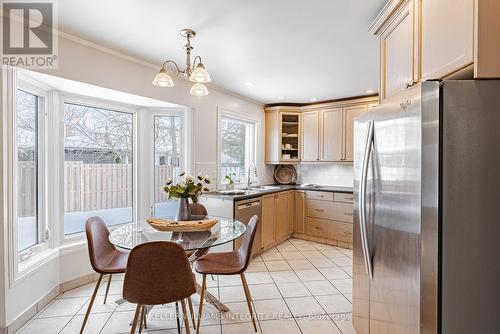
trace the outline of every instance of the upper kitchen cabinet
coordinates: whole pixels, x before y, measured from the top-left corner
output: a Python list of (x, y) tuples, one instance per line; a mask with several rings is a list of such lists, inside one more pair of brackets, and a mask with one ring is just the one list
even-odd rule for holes
[(308, 162), (314, 162), (319, 161), (319, 138), (319, 110), (312, 110), (312, 111), (302, 112), (302, 148), (301, 161)]
[(500, 1), (496, 0), (392, 0), (387, 3), (369, 30), (380, 37), (380, 96), (381, 100), (397, 93), (423, 80), (442, 79), (457, 77), (492, 78), (500, 78), (500, 25), (497, 20), (500, 15)]
[(474, 0), (421, 0), (421, 17), (422, 37), (421, 41), (422, 63), (422, 80), (441, 78), (474, 62), (473, 47), (474, 13)]
[[(418, 79), (418, 57), (415, 57), (415, 46), (414, 41), (417, 39), (415, 27), (416, 17), (416, 6), (417, 0), (413, 1), (399, 1), (402, 3), (395, 9), (391, 8), (394, 13), (379, 24), (380, 15), (377, 19), (376, 26), (371, 30), (380, 36), (380, 98), (383, 99), (390, 96), (395, 95), (410, 86)], [(383, 9), (385, 10), (390, 3)]]
[(321, 132), (320, 141), (321, 142), (320, 157), (320, 161), (342, 161), (344, 157), (343, 152), (343, 132), (344, 134), (343, 112), (343, 108), (323, 108), (320, 113), (320, 134)]
[(294, 163), (300, 162), (301, 143), (300, 139), (301, 121), (300, 109), (292, 107), (271, 107), (265, 109), (266, 115), (265, 120), (266, 146), (265, 159), (267, 164)]
[(348, 107), (344, 108), (344, 134), (343, 143), (344, 143), (342, 160), (346, 161), (353, 161), (354, 141), (354, 119), (359, 116), (368, 111), (369, 107), (371, 110), (371, 107), (366, 105), (356, 106)]

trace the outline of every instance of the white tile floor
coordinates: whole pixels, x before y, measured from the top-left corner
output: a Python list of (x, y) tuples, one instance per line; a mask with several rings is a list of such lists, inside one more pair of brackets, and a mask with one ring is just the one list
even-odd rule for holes
[[(350, 334), (355, 332), (351, 324), (352, 251), (297, 239), (290, 239), (253, 260), (246, 273), (253, 299), (253, 304), (257, 313), (259, 333), (268, 334), (280, 333), (327, 334)], [(241, 282), (238, 276), (220, 276), (213, 279), (207, 278), (208, 289), (230, 308), (230, 312), (219, 317), (218, 312), (210, 304), (204, 303), (205, 312), (200, 332), (204, 334), (233, 334), (254, 333), (249, 315)], [(78, 333), (81, 325), (94, 284), (89, 284), (60, 295), (18, 332), (24, 334), (40, 333), (45, 334), (59, 333), (63, 334)], [(125, 303), (117, 308), (112, 302), (121, 298), (123, 276), (116, 275), (112, 283), (107, 304), (103, 304), (104, 286), (100, 289), (99, 294), (86, 327), (86, 333), (130, 333), (129, 321), (133, 318), (135, 305)], [(177, 333), (173, 304), (154, 308), (149, 317), (147, 333)], [(192, 297), (196, 312), (199, 301), (196, 295)]]

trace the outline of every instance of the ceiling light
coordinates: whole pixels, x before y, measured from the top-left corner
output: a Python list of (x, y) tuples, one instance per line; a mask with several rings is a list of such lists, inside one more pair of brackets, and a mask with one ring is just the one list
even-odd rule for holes
[(204, 84), (200, 83), (195, 83), (192, 87), (190, 91), (190, 94), (194, 96), (200, 97), (205, 96), (209, 94), (207, 87)]
[(375, 92), (375, 90), (367, 90), (366, 93), (369, 94), (374, 94)]
[(282, 96), (278, 96), (277, 98), (278, 100), (282, 100), (285, 98)]
[(309, 99), (311, 100), (309, 101), (313, 102), (317, 101), (317, 98), (314, 97)]
[(246, 82), (245, 85), (249, 87), (252, 87), (253, 85), (253, 83), (251, 82)]
[(202, 84), (211, 82), (211, 79), (203, 64), (200, 56), (195, 56), (193, 63), (191, 60), (191, 53), (193, 49), (190, 42), (191, 38), (196, 37), (196, 32), (190, 29), (181, 29), (181, 35), (187, 39), (187, 43), (184, 47), (186, 51), (186, 68), (182, 71), (175, 61), (168, 60), (163, 63), (159, 73), (155, 77), (152, 84), (162, 87), (170, 87), (174, 86), (173, 80), (167, 72), (165, 68), (166, 64), (172, 64), (175, 68), (175, 73), (177, 76), (182, 75), (190, 81), (195, 82), (190, 91), (191, 95), (198, 96), (205, 96), (209, 94), (207, 87)]
[(202, 63), (199, 63), (196, 68), (192, 73), (189, 79), (190, 81), (200, 83), (207, 83), (211, 82), (211, 80), (210, 76)]
[(157, 86), (162, 87), (173, 87), (174, 85), (173, 81), (170, 75), (168, 74), (164, 68), (162, 68), (158, 74), (155, 77), (152, 83)]

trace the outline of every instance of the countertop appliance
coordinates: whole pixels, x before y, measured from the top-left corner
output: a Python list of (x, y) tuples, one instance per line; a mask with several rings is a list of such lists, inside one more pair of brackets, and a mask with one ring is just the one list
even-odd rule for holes
[[(263, 223), (261, 219), (261, 197), (256, 197), (258, 198), (253, 198), (235, 201), (234, 206), (234, 218), (242, 222), (247, 225), (250, 219), (253, 215), (257, 215), (259, 217), (259, 221), (257, 227), (257, 231), (255, 236), (253, 245), (252, 250), (252, 258), (255, 253), (260, 252), (261, 246), (261, 224)], [(238, 249), (241, 244), (243, 238), (240, 238), (234, 241), (234, 249)]]
[(424, 82), (393, 97), (385, 99), (383, 103), (355, 120), (354, 195), (353, 324), (358, 334), (395, 334), (438, 333), (447, 334), (500, 333), (500, 319), (498, 312), (500, 289), (500, 80)]

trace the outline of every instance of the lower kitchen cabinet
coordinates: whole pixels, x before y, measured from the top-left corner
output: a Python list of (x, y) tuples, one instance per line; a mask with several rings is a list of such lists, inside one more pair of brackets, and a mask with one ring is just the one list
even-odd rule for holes
[(273, 194), (262, 196), (262, 248), (265, 250), (289, 238), (292, 234), (293, 227), (294, 191), (286, 191)]
[(262, 217), (261, 226), (262, 236), (261, 240), (262, 244), (262, 249), (266, 249), (270, 247), (274, 244), (275, 240), (276, 214), (276, 195), (274, 194), (262, 196)]
[(295, 199), (294, 208), (294, 219), (293, 232), (296, 234), (306, 234), (305, 227), (305, 191), (301, 190), (297, 190), (294, 195)]
[(353, 236), (353, 224), (321, 219), (307, 218), (307, 234), (311, 236), (323, 238), (340, 241), (345, 243), (352, 244)]
[(320, 242), (326, 243), (345, 248), (352, 248), (353, 232), (353, 195), (346, 193), (336, 193), (316, 191), (305, 191), (297, 190), (295, 194), (295, 216), (293, 233), (294, 237)]

